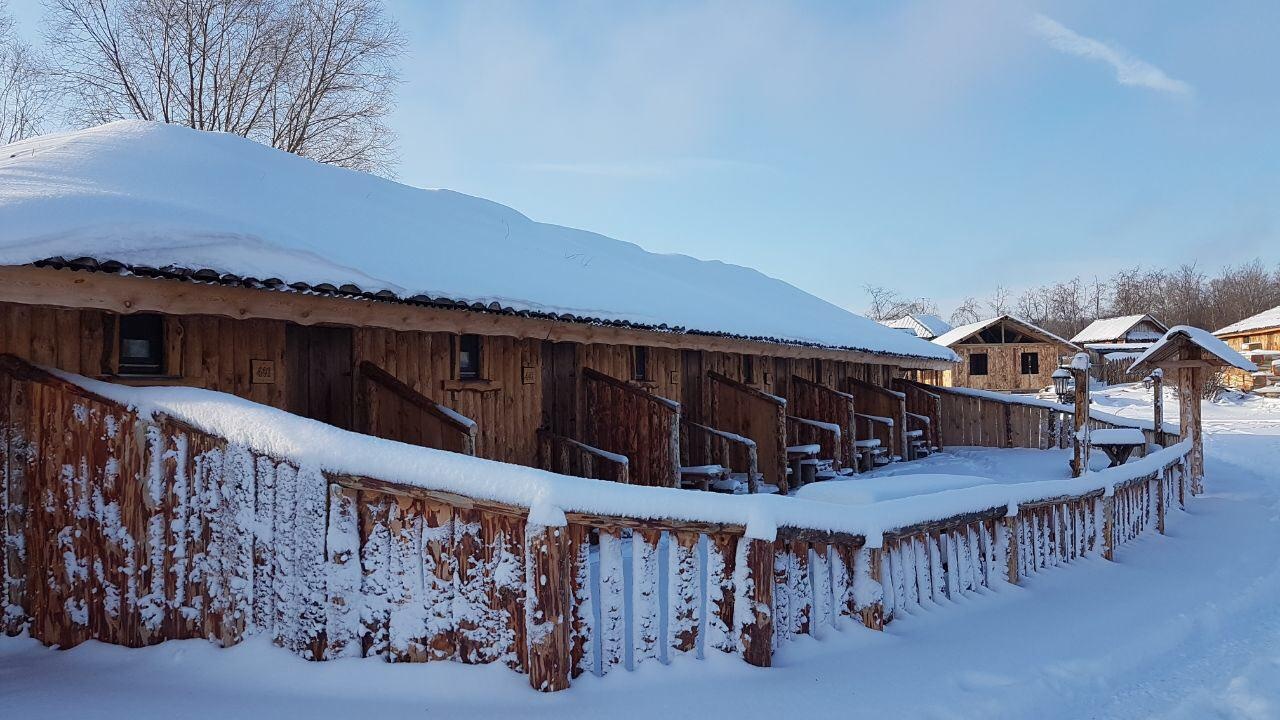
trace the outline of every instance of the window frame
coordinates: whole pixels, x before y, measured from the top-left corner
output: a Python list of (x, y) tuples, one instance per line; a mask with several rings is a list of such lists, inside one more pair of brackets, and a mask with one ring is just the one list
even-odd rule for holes
[[(986, 352), (969, 353), (968, 358), (968, 375), (975, 377), (982, 377), (989, 376), (989, 354)], [(981, 373), (975, 369), (975, 360), (981, 356)]]
[(650, 381), (649, 350), (647, 346), (636, 345), (632, 347), (632, 380), (639, 382), (646, 382)]
[[(455, 359), (454, 363), (456, 379), (464, 381), (479, 381), (484, 379), (484, 338), (480, 334), (462, 333), (457, 336), (455, 348)], [(471, 354), (475, 355), (470, 367), (464, 367), (464, 354), (469, 352), (465, 346), (474, 342), (474, 348)]]
[[(1024, 376), (1032, 376), (1040, 374), (1039, 363), (1039, 351), (1020, 351), (1020, 374)], [(1028, 371), (1028, 358), (1030, 358), (1033, 367)]]
[(741, 357), (741, 371), (742, 383), (750, 385), (755, 384), (755, 369), (754, 356), (744, 353)]
[[(174, 376), (175, 348), (170, 347), (171, 331), (169, 318), (161, 313), (138, 313), (113, 316), (110, 374), (121, 377), (160, 378)], [(130, 362), (140, 357), (125, 354), (125, 342), (132, 339), (145, 340), (155, 352), (144, 362)], [(139, 326), (143, 321), (154, 322), (155, 326), (139, 333)], [(149, 337), (140, 337), (149, 332), (154, 334)]]

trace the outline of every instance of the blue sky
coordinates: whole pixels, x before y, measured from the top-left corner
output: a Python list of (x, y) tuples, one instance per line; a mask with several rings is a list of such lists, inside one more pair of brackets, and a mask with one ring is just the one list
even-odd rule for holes
[[(400, 179), (413, 185), (450, 188), (503, 202), (538, 220), (590, 229), (658, 251), (679, 252), (753, 266), (857, 311), (865, 307), (864, 285), (871, 283), (938, 300), (945, 312), (964, 295), (986, 296), (998, 283), (1016, 289), (1077, 275), (1106, 277), (1114, 267), (1196, 261), (1208, 269), (1257, 257), (1280, 262), (1280, 85), (1280, 2), (916, 2), (805, 3), (759, 2), (388, 2), (410, 43), (394, 125), (401, 135)], [(37, 0), (10, 0), (25, 30), (33, 32), (41, 10)]]

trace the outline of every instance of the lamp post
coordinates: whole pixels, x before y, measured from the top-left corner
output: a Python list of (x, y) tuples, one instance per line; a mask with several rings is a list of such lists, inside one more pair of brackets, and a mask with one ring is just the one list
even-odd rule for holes
[(1065, 404), (1069, 402), (1073, 393), (1071, 386), (1071, 372), (1065, 367), (1058, 367), (1051, 375), (1054, 389), (1059, 404)]

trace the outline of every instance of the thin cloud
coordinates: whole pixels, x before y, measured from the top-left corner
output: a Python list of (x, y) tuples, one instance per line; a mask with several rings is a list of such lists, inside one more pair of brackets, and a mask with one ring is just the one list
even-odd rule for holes
[(1140, 59), (1131, 56), (1123, 50), (1077, 33), (1045, 15), (1037, 14), (1032, 18), (1031, 27), (1034, 32), (1048, 40), (1052, 47), (1062, 52), (1087, 59), (1103, 61), (1114, 68), (1117, 81), (1123, 85), (1141, 87), (1178, 95), (1190, 95), (1194, 90), (1189, 84), (1170, 77), (1160, 69)]

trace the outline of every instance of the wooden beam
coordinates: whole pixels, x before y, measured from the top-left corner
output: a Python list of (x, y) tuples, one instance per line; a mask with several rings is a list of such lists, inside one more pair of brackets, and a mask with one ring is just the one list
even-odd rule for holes
[(862, 363), (887, 364), (916, 369), (949, 369), (953, 363), (941, 360), (883, 355), (869, 352), (812, 347), (717, 336), (635, 329), (457, 309), (426, 307), (401, 303), (209, 284), (190, 281), (27, 266), (0, 266), (0, 302), (103, 310), (120, 313), (157, 312), (178, 315), (212, 315), (238, 319), (259, 318), (289, 321), (305, 325), (321, 324), (533, 338), (567, 342), (612, 344), (770, 355), (775, 357), (816, 358)]

